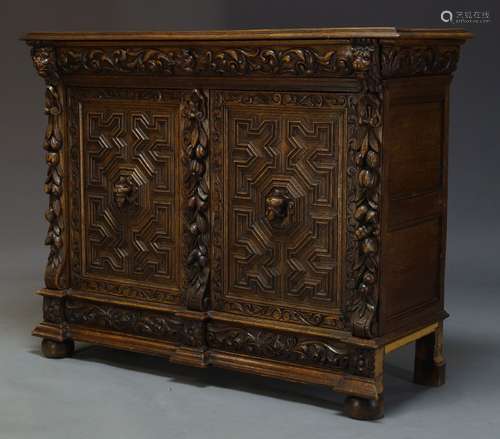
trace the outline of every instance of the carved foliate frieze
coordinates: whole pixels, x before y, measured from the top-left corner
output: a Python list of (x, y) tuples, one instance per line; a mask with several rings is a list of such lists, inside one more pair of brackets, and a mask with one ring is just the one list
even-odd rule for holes
[(336, 371), (341, 371), (354, 375), (369, 377), (374, 377), (374, 351), (369, 349), (363, 349), (344, 343), (315, 337), (267, 330), (268, 329), (251, 328), (209, 323), (207, 329), (207, 339), (208, 347), (237, 353), (255, 356), (281, 361), (304, 364), (309, 366), (323, 368)]
[(64, 194), (65, 190), (64, 183), (64, 159), (62, 151), (64, 139), (63, 132), (63, 108), (62, 89), (56, 63), (56, 53), (54, 48), (34, 45), (32, 49), (32, 56), (33, 64), (39, 75), (44, 79), (46, 84), (45, 101), (45, 113), (48, 119), (47, 127), (45, 133), (43, 147), (46, 151), (47, 175), (44, 185), (44, 191), (49, 197), (49, 205), (45, 217), (49, 224), (45, 243), (50, 249), (45, 274), (45, 283), (47, 288), (62, 289), (67, 287), (67, 280), (65, 263), (67, 250), (66, 241), (66, 228), (64, 216), (65, 202)]
[(152, 302), (179, 303), (180, 297), (178, 293), (170, 292), (164, 289), (149, 287), (145, 285), (131, 285), (124, 283), (110, 281), (89, 279), (82, 277), (80, 273), (73, 272), (72, 281), (72, 288), (79, 290), (84, 290), (97, 292), (112, 295)]
[(198, 320), (191, 320), (185, 319), (183, 323), (183, 330), (181, 342), (184, 345), (196, 348), (204, 348), (206, 345), (206, 337), (205, 322)]
[(238, 301), (226, 299), (223, 303), (221, 310), (232, 313), (240, 314), (252, 317), (258, 317), (309, 326), (321, 326), (339, 329), (343, 329), (345, 326), (341, 316), (337, 317), (323, 312), (313, 311), (270, 304), (257, 303)]
[(356, 40), (353, 45), (354, 61), (357, 76), (362, 86), (362, 90), (356, 101), (352, 100), (349, 104), (355, 112), (357, 123), (355, 139), (349, 144), (347, 197), (348, 201), (348, 246), (347, 259), (348, 263), (347, 284), (348, 301), (346, 305), (347, 319), (351, 322), (353, 335), (370, 338), (376, 335), (376, 313), (378, 302), (379, 262), (380, 206), (381, 191), (380, 187), (381, 175), (382, 109), (383, 90), (380, 72), (378, 43), (373, 40)]
[(333, 43), (329, 45), (305, 47), (289, 46), (235, 47), (219, 47), (215, 48), (197, 47), (152, 47), (142, 48), (126, 47), (94, 48), (90, 47), (62, 48), (58, 51), (58, 64), (63, 73), (95, 73), (99, 74), (128, 73), (171, 76), (204, 75), (244, 76), (251, 75), (317, 76), (347, 77), (353, 74), (351, 46)]
[(460, 47), (457, 45), (452, 46), (440, 45), (429, 45), (421, 46), (397, 44), (383, 43), (381, 50), (381, 72), (383, 77), (399, 77), (421, 75), (430, 75), (449, 74), (453, 73), (456, 69), (459, 58)]
[(207, 308), (209, 298), (208, 294), (210, 270), (209, 265), (209, 226), (208, 213), (209, 199), (208, 156), (209, 147), (208, 142), (208, 106), (207, 97), (203, 91), (195, 89), (184, 101), (182, 113), (183, 121), (183, 150), (185, 207), (184, 212), (185, 277), (186, 299), (189, 309), (202, 310)]
[(202, 322), (182, 318), (171, 313), (132, 308), (109, 304), (84, 301), (73, 298), (68, 298), (64, 307), (64, 313), (66, 320), (69, 324), (75, 324), (87, 326), (99, 329), (105, 329), (147, 337), (162, 339), (194, 347), (202, 347), (205, 343), (203, 326)]

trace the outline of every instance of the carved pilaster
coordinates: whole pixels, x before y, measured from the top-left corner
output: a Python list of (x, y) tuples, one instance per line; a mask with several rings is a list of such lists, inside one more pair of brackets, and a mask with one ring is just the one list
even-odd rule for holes
[(48, 167), (44, 188), (49, 197), (49, 206), (45, 214), (49, 227), (45, 242), (50, 248), (45, 274), (45, 283), (47, 288), (54, 289), (62, 289), (67, 288), (67, 278), (65, 270), (66, 250), (65, 235), (65, 226), (63, 212), (63, 156), (62, 152), (63, 144), (62, 116), (63, 110), (59, 75), (57, 70), (55, 48), (35, 45), (32, 49), (32, 57), (34, 66), (40, 76), (44, 79), (46, 84), (45, 103), (45, 112), (48, 117), (47, 128), (45, 134), (43, 147), (46, 152), (46, 159)]
[(355, 171), (353, 197), (350, 201), (349, 215), (353, 225), (351, 229), (357, 243), (354, 256), (354, 280), (346, 308), (352, 327), (353, 335), (366, 338), (372, 338), (377, 334), (376, 315), (378, 300), (379, 268), (380, 188), (380, 160), (382, 136), (382, 104), (383, 94), (379, 58), (379, 44), (372, 40), (354, 40), (353, 45), (353, 66), (362, 88), (356, 107), (358, 130), (357, 141), (351, 145), (351, 155)]
[(185, 175), (184, 182), (186, 205), (184, 210), (185, 246), (185, 282), (186, 300), (188, 308), (196, 310), (205, 310), (208, 305), (209, 266), (208, 262), (209, 232), (208, 210), (209, 194), (207, 166), (208, 144), (208, 113), (207, 98), (203, 91), (195, 89), (183, 104), (183, 124), (184, 163)]

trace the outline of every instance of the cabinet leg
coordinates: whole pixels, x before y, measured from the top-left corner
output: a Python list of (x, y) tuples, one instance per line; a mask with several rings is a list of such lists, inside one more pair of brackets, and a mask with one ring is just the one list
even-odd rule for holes
[(65, 340), (62, 342), (55, 341), (47, 339), (43, 339), (41, 343), (41, 347), (43, 355), (48, 358), (62, 358), (72, 356), (74, 352), (74, 344), (73, 340)]
[(351, 418), (361, 420), (374, 420), (382, 418), (384, 415), (384, 402), (383, 395), (380, 395), (378, 399), (368, 399), (352, 396), (346, 397), (344, 404), (344, 413)]
[(429, 386), (442, 386), (445, 382), (445, 375), (446, 363), (443, 354), (443, 324), (440, 323), (436, 331), (416, 341), (414, 376), (414, 382), (418, 384)]

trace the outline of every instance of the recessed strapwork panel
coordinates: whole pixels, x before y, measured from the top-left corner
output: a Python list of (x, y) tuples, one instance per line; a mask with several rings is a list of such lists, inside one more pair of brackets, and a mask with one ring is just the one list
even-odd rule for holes
[(343, 328), (340, 316), (342, 301), (342, 274), (339, 263), (344, 251), (344, 225), (341, 220), (344, 204), (341, 188), (345, 177), (345, 146), (348, 135), (347, 96), (333, 94), (235, 92), (213, 92), (212, 97), (212, 125), (213, 251), (212, 294), (216, 309), (260, 317), (309, 325)]
[(72, 89), (70, 93), (71, 106), (70, 121), (72, 180), (72, 288), (92, 290), (144, 300), (164, 302), (178, 302), (181, 288), (181, 224), (179, 179), (182, 175), (180, 164), (179, 120), (181, 96), (179, 92), (163, 91), (143, 91), (135, 89)]

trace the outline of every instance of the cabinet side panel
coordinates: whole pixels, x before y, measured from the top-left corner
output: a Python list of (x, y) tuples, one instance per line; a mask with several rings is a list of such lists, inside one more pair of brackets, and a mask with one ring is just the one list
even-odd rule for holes
[(383, 152), (384, 170), (383, 193), (383, 224), (382, 229), (380, 322), (382, 334), (404, 327), (416, 325), (421, 321), (439, 314), (443, 309), (443, 297), (446, 220), (446, 208), (448, 91), (449, 77), (394, 80), (385, 82), (384, 139)]

